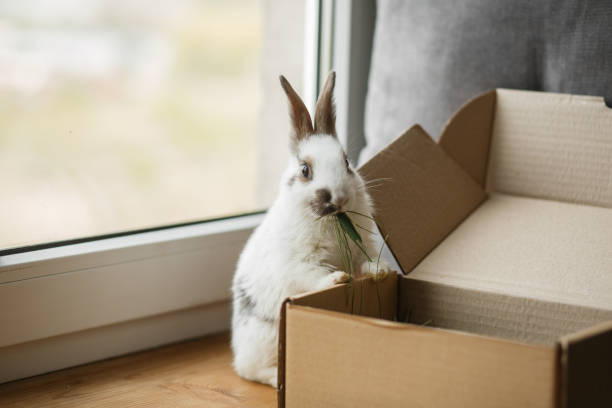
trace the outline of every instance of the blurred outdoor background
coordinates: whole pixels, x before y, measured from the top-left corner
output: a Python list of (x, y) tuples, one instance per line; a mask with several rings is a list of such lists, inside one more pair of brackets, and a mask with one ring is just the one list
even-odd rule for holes
[(304, 1), (190, 0), (155, 1), (135, 0), (0, 0), (0, 249), (124, 231), (244, 213), (267, 207), (275, 194), (278, 177), (286, 160), (287, 109), (277, 79), (282, 72), (301, 90)]

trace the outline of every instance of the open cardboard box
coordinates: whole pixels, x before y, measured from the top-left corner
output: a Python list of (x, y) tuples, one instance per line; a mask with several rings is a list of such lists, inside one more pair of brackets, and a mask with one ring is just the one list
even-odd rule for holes
[(390, 180), (372, 192), (382, 233), (406, 276), (391, 276), (377, 284), (363, 280), (288, 299), (283, 306), (279, 337), (279, 407), (591, 407), (612, 405), (612, 110), (606, 107), (602, 98), (496, 89), (465, 104), (448, 123), (437, 145), (419, 126), (414, 126), (360, 169), (365, 179), (386, 178)]

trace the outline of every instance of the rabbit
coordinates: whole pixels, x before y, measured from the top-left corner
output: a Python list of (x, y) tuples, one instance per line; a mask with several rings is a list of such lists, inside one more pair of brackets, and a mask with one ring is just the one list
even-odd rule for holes
[[(294, 295), (326, 288), (349, 281), (350, 277), (343, 269), (331, 215), (346, 210), (355, 223), (369, 231), (376, 229), (372, 218), (372, 202), (363, 180), (349, 162), (336, 134), (333, 95), (335, 72), (329, 74), (316, 106), (313, 125), (304, 103), (285, 78), (280, 75), (280, 83), (288, 98), (292, 129), (290, 137), (290, 158), (288, 166), (282, 175), (278, 197), (269, 209), (264, 219), (250, 237), (239, 259), (232, 284), (233, 308), (231, 344), (234, 356), (233, 365), (238, 376), (277, 387), (277, 352), (279, 317), (282, 304), (285, 299)], [(387, 262), (372, 265), (351, 241), (355, 275), (374, 272), (380, 280), (390, 271)], [(370, 234), (365, 233), (361, 236), (367, 253), (377, 255), (376, 242)]]

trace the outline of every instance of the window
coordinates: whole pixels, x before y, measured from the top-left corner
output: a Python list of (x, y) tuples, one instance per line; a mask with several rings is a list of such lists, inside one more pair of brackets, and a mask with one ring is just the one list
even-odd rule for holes
[[(279, 72), (287, 76), (312, 111), (319, 84), (331, 68), (337, 69), (336, 97), (339, 134), (349, 149), (353, 140), (358, 142), (369, 59), (367, 40), (374, 20), (374, 1), (363, 2), (306, 0), (216, 1), (178, 0), (154, 4), (140, 0), (56, 0), (50, 6), (41, 1), (0, 2), (0, 125), (0, 180), (0, 326), (8, 329), (0, 332), (0, 383), (227, 329), (231, 312), (229, 289), (236, 261), (253, 228), (261, 222), (262, 213), (87, 239), (80, 238), (249, 211), (265, 207), (274, 199), (287, 156), (289, 123), (286, 100), (277, 80)], [(186, 65), (174, 72), (178, 45), (172, 40), (175, 31), (187, 33)], [(133, 198), (117, 197), (117, 184), (140, 179), (149, 173), (150, 184), (128, 192)], [(254, 93), (211, 100), (212, 91), (236, 86)], [(254, 51), (231, 57), (223, 47), (215, 48), (215, 44), (252, 44)], [(206, 133), (200, 127), (214, 125), (224, 137), (202, 147)], [(202, 204), (182, 202), (183, 198), (221, 203), (214, 212), (204, 213)], [(151, 109), (161, 88), (173, 104)], [(105, 223), (79, 221), (88, 212), (100, 211)], [(212, 32), (217, 35), (209, 55), (200, 39)], [(76, 241), (6, 249), (12, 247), (72, 238)], [(205, 156), (217, 164), (209, 173), (194, 171), (206, 167)], [(150, 208), (168, 210), (146, 220), (139, 212), (153, 214)], [(227, 175), (240, 165), (244, 170), (236, 180)], [(47, 192), (58, 200), (73, 200), (51, 206)], [(165, 60), (160, 69), (143, 63)], [(95, 169), (99, 178), (90, 178), (84, 169)], [(239, 107), (242, 96), (256, 104)], [(248, 39), (241, 33), (245, 26), (254, 31)], [(249, 117), (251, 127), (235, 121)], [(93, 46), (105, 52), (99, 55), (86, 48)], [(243, 196), (227, 195), (229, 186)], [(171, 188), (163, 193), (154, 189), (160, 185)], [(68, 105), (53, 105), (66, 96)], [(156, 196), (167, 205), (150, 202)], [(128, 180), (115, 179), (125, 173)]]
[(143, 0), (58, 0), (51, 2), (25, 0), (0, 3), (0, 189), (0, 250), (23, 246), (202, 220), (260, 210), (270, 205), (284, 161), (288, 120), (277, 77), (282, 71), (301, 89), (304, 34), (304, 2), (181, 0), (151, 3)]

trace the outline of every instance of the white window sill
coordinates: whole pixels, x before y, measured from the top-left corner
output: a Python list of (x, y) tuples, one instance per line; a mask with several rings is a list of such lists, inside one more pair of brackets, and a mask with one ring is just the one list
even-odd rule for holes
[[(164, 315), (165, 325), (141, 339), (142, 347), (134, 342), (123, 348), (116, 345), (107, 347), (115, 355), (168, 342), (227, 329), (229, 325), (229, 304), (231, 280), (238, 256), (252, 231), (261, 221), (263, 213), (240, 217), (59, 247), (0, 257), (0, 328), (0, 355), (31, 341), (58, 341), (49, 338), (72, 336), (76, 333)], [(163, 327), (174, 327), (168, 317), (173, 313), (190, 310), (191, 325), (212, 312), (202, 309), (207, 305), (215, 308), (214, 319), (200, 322), (196, 330), (183, 329), (184, 335), (168, 334)], [(18, 373), (19, 358), (11, 364), (0, 364), (0, 382), (20, 377), (26, 372)], [(100, 359), (100, 350), (80, 351), (78, 361), (71, 360), (71, 365)], [(27, 376), (67, 366), (59, 361), (38, 370), (27, 370)], [(23, 355), (23, 361), (29, 361), (27, 353), (12, 353), (13, 357)], [(177, 314), (179, 321), (185, 322), (185, 314)]]

